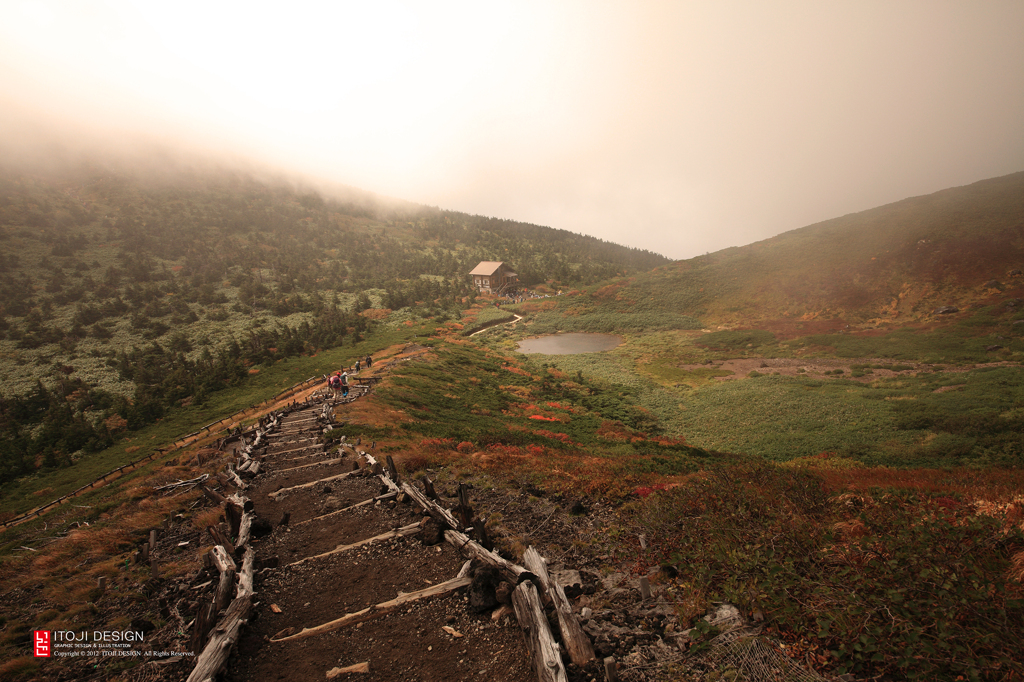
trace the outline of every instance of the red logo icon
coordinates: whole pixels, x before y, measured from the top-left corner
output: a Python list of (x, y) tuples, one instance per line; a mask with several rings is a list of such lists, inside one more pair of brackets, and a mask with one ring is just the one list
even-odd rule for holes
[(34, 657), (50, 657), (51, 653), (51, 631), (33, 631)]

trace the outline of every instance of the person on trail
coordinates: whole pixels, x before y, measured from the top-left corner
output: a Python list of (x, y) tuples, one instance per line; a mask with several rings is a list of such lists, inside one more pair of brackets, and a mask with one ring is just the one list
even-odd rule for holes
[(348, 380), (348, 375), (347, 371), (341, 374), (340, 377), (341, 384), (344, 388), (347, 394)]
[(356, 359), (354, 367), (356, 372), (357, 374), (360, 370), (360, 360)]
[(349, 388), (347, 384), (343, 384), (342, 387), (342, 396), (343, 398), (347, 398), (349, 392)]
[(330, 381), (330, 385), (332, 389), (336, 392), (341, 389), (342, 385), (342, 379), (340, 373), (336, 373), (335, 375), (331, 376)]
[(368, 355), (366, 358), (365, 363), (366, 361), (366, 367), (368, 368), (372, 367), (373, 362), (372, 360), (372, 356)]

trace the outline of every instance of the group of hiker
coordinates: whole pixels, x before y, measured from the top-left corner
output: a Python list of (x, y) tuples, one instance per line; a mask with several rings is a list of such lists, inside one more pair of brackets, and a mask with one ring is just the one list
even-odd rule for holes
[[(349, 375), (347, 369), (337, 372), (328, 378), (328, 385), (336, 394), (340, 392), (342, 398), (347, 398), (349, 391)], [(354, 365), (353, 375), (357, 373), (361, 370), (361, 362), (365, 362), (366, 369), (372, 367), (373, 361), (372, 356), (367, 355), (364, 361), (357, 359)]]

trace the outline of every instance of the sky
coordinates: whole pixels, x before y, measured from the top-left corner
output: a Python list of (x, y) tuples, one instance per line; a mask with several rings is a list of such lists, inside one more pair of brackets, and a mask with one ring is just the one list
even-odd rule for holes
[(0, 0), (0, 136), (54, 135), (132, 145), (151, 140), (176, 150), (250, 163), (447, 209), (542, 224), (682, 258), (737, 246), (830, 218), (1024, 169), (1024, 1), (831, 1), (495, 1), (171, 2)]

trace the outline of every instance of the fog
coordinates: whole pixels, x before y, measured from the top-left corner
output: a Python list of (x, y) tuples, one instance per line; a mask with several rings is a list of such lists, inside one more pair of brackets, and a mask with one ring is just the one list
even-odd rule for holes
[(786, 230), (897, 200), (1024, 169), (1024, 2), (742, 2), (262, 3), (31, 2), (0, 3), (0, 152), (6, 156), (83, 154), (94, 150), (162, 159), (196, 157), (242, 168), (279, 170), (430, 205), (548, 225), (682, 258), (762, 239)]

